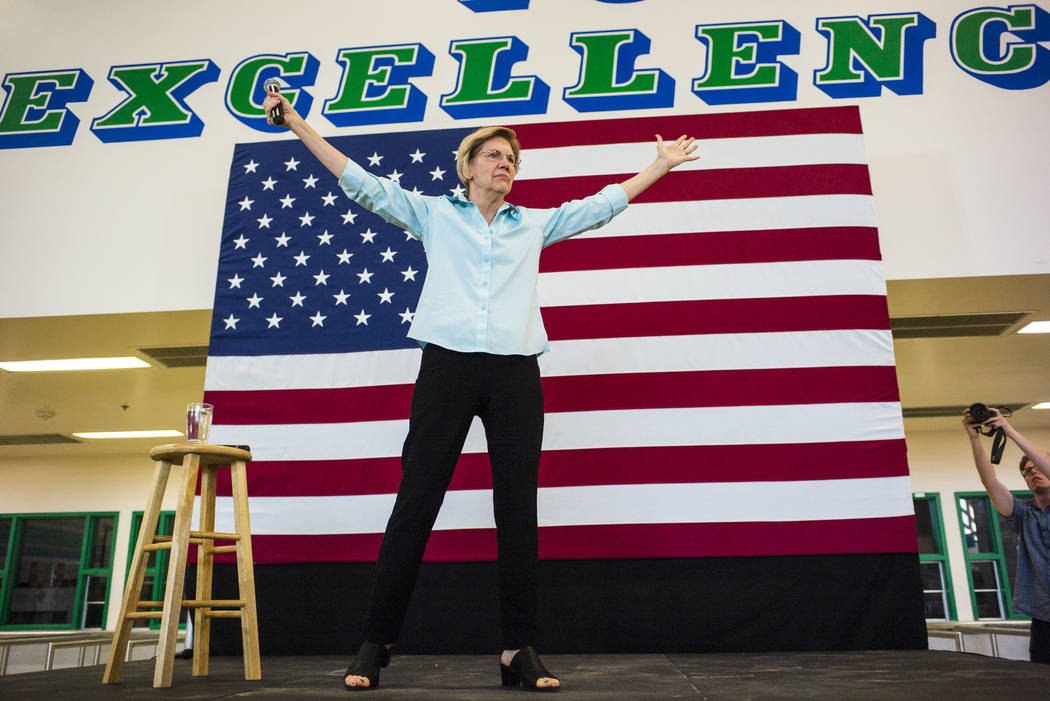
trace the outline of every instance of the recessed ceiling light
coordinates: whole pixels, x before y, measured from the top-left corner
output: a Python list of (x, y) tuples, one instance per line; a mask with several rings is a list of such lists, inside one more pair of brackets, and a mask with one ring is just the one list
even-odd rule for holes
[(125, 357), (93, 358), (82, 358), (28, 361), (8, 361), (0, 362), (0, 369), (10, 372), (36, 372), (119, 369), (151, 367), (148, 363), (135, 356)]
[(1050, 400), (1045, 402), (1041, 402), (1031, 407), (1033, 409), (1050, 409)]
[(1050, 321), (1033, 321), (1016, 332), (1018, 333), (1050, 333)]
[(99, 432), (83, 432), (73, 433), (72, 435), (79, 438), (93, 439), (134, 438), (150, 438), (173, 437), (179, 437), (183, 435), (181, 432), (174, 430), (141, 430), (139, 431), (121, 431)]

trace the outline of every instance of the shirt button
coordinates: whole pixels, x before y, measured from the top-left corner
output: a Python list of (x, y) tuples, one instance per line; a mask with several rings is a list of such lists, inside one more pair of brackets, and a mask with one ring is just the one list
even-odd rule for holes
[(488, 263), (490, 260), (490, 258), (486, 257), (484, 259), (483, 257), (483, 262)]
[(486, 287), (488, 286), (488, 282), (486, 281), (481, 284)]

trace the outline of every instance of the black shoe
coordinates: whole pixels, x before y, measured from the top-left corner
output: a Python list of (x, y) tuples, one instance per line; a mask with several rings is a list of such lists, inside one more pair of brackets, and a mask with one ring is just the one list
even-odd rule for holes
[[(380, 668), (388, 666), (390, 659), (390, 651), (387, 646), (366, 641), (361, 645), (355, 658), (348, 667), (344, 675), (344, 688), (348, 691), (363, 691), (379, 687), (379, 680)], [(366, 678), (369, 682), (369, 686), (352, 686), (346, 683), (345, 678), (348, 676), (358, 676)]]
[(512, 659), (509, 665), (500, 664), (502, 687), (519, 687), (525, 690), (539, 692), (554, 692), (559, 690), (560, 686), (556, 685), (548, 686), (537, 686), (538, 679), (549, 678), (560, 681), (544, 667), (535, 649), (531, 646), (520, 649)]

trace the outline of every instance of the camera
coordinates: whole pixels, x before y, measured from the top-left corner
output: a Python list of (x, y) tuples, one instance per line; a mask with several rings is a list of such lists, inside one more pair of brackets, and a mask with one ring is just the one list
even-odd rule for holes
[(981, 403), (975, 403), (970, 406), (968, 411), (975, 422), (982, 424), (991, 419), (995, 416), (985, 404)]

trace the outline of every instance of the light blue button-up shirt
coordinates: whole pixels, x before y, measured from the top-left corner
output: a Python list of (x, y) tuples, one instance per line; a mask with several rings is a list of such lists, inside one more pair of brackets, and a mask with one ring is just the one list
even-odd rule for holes
[(550, 349), (540, 313), (537, 291), (539, 255), (543, 247), (605, 224), (629, 204), (624, 190), (619, 184), (608, 185), (597, 194), (550, 209), (536, 209), (504, 204), (489, 225), (475, 204), (460, 197), (419, 195), (404, 190), (392, 181), (372, 174), (350, 159), (338, 183), (350, 198), (423, 242), (429, 267), (408, 336), (422, 344), (433, 343), (452, 350), (507, 355), (537, 355)]

